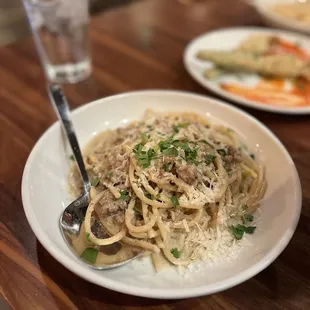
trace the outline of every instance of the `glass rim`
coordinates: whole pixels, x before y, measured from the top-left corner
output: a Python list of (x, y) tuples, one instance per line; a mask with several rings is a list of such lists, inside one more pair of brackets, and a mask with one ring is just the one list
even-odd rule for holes
[(37, 7), (44, 8), (48, 8), (53, 7), (59, 4), (61, 2), (58, 0), (51, 0), (47, 1), (41, 0), (23, 0), (29, 3), (31, 5)]

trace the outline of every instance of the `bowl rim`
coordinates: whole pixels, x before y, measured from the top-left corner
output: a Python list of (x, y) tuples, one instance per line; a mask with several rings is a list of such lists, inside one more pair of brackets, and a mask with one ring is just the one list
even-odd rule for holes
[(294, 36), (303, 40), (308, 41), (310, 47), (310, 40), (306, 34), (296, 32), (287, 30), (272, 28), (267, 28), (256, 26), (237, 26), (235, 27), (225, 27), (205, 32), (188, 42), (183, 52), (183, 63), (186, 70), (193, 79), (204, 88), (226, 100), (230, 100), (241, 106), (245, 106), (253, 109), (275, 113), (279, 114), (296, 115), (305, 115), (310, 114), (310, 106), (296, 107), (284, 107), (273, 105), (267, 105), (257, 101), (244, 98), (226, 91), (206, 80), (200, 75), (202, 74), (197, 75), (196, 70), (192, 69), (190, 53), (194, 45), (199, 41), (212, 34), (230, 31), (248, 31), (250, 35), (256, 32), (271, 34), (276, 34), (286, 36)]
[(103, 98), (94, 101), (77, 108), (72, 111), (72, 116), (79, 114), (91, 107), (102, 104), (122, 98), (131, 98), (137, 96), (160, 96), (162, 95), (175, 97), (180, 96), (195, 100), (199, 100), (222, 106), (229, 110), (243, 116), (260, 127), (261, 130), (265, 132), (282, 151), (291, 167), (292, 173), (296, 186), (296, 213), (294, 218), (292, 219), (291, 226), (286, 229), (285, 233), (278, 241), (274, 247), (258, 262), (249, 268), (240, 272), (233, 276), (224, 280), (209, 284), (192, 288), (176, 288), (172, 289), (150, 288), (143, 288), (132, 285), (125, 284), (118, 281), (98, 276), (88, 275), (89, 269), (75, 261), (67, 257), (67, 255), (58, 249), (56, 245), (41, 228), (36, 219), (35, 214), (31, 206), (31, 197), (27, 189), (28, 186), (27, 181), (30, 172), (36, 155), (40, 150), (41, 145), (54, 132), (56, 132), (59, 122), (57, 121), (48, 128), (41, 136), (33, 148), (28, 158), (23, 172), (21, 189), (23, 206), (27, 220), (36, 237), (46, 250), (62, 265), (75, 274), (91, 283), (119, 292), (136, 296), (152, 298), (169, 299), (179, 299), (195, 297), (212, 294), (235, 286), (251, 278), (260, 272), (273, 262), (287, 246), (294, 233), (298, 223), (301, 211), (301, 204), (302, 200), (300, 180), (294, 163), (288, 152), (278, 138), (262, 123), (246, 112), (233, 106), (229, 105), (222, 101), (208, 97), (184, 91), (156, 90), (143, 90), (124, 93)]

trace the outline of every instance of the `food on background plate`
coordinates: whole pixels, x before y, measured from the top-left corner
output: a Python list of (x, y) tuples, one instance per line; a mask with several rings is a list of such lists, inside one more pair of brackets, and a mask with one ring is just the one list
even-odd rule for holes
[[(210, 260), (220, 256), (227, 256), (245, 235), (254, 233), (256, 227), (253, 223), (255, 212), (267, 188), (264, 169), (241, 141), (235, 131), (225, 126), (212, 124), (207, 120), (194, 113), (162, 114), (148, 110), (142, 121), (134, 122), (125, 127), (105, 132), (95, 137), (87, 146), (83, 155), (87, 171), (91, 180), (91, 201), (85, 216), (82, 232), (78, 238), (72, 240), (73, 245), (79, 255), (95, 264), (115, 263), (131, 257), (138, 251), (143, 251), (152, 256), (152, 261), (157, 271), (168, 265), (186, 266), (197, 260)], [(76, 167), (74, 165), (68, 180), (75, 195), (79, 195), (82, 188)], [(121, 242), (121, 248), (112, 247), (117, 242)]]
[(221, 88), (233, 94), (246, 98), (250, 100), (254, 100), (262, 103), (288, 107), (292, 107), (305, 106), (310, 104), (309, 98), (310, 90), (310, 86), (309, 82), (304, 80), (300, 79), (291, 85), (287, 85), (284, 80), (274, 79), (263, 79), (253, 87), (246, 87), (231, 83), (221, 83)]
[(301, 106), (310, 105), (310, 58), (306, 51), (301, 48), (297, 42), (293, 43), (275, 36), (261, 35), (254, 35), (242, 42), (236, 49), (231, 51), (213, 50), (202, 50), (197, 53), (197, 58), (204, 61), (209, 61), (213, 63), (213, 67), (205, 69), (203, 74), (205, 78), (212, 80), (229, 74), (238, 77), (239, 73), (243, 74), (254, 73), (258, 74), (263, 78), (254, 87), (250, 87), (227, 82), (220, 83), (220, 87), (224, 90), (234, 94), (252, 100), (267, 104), (273, 104), (281, 106)]
[(202, 50), (197, 53), (197, 58), (201, 60), (213, 62), (215, 66), (230, 72), (242, 72), (257, 73), (265, 76), (269, 76), (287, 78), (292, 78), (303, 77), (310, 80), (310, 65), (308, 55), (298, 47), (288, 43), (275, 37), (261, 36), (252, 36), (240, 45), (240, 47), (235, 50), (230, 51), (214, 50)]
[(242, 51), (256, 53), (265, 53), (270, 47), (274, 38), (273, 36), (259, 35), (254, 35), (252, 36), (251, 36), (246, 40), (242, 42), (238, 48), (239, 51)]
[(262, 55), (241, 51), (209, 51), (201, 51), (197, 54), (197, 58), (202, 60), (211, 61), (217, 66), (231, 72), (235, 71), (242, 72), (258, 73), (265, 76), (269, 76), (295, 78), (302, 76), (310, 76), (309, 73), (310, 68), (307, 62), (303, 61), (292, 55)]
[(295, 2), (297, 3), (283, 4), (278, 4), (272, 7), (272, 11), (280, 16), (304, 25), (308, 25), (310, 28), (310, 8), (309, 4), (305, 3), (301, 3)]

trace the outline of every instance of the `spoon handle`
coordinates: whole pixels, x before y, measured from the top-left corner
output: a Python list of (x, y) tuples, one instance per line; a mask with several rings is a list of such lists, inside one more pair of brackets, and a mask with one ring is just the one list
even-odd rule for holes
[(62, 123), (64, 129), (70, 145), (78, 167), (81, 176), (83, 180), (84, 190), (88, 193), (90, 189), (90, 185), (88, 175), (85, 168), (82, 155), (72, 122), (70, 117), (70, 113), (67, 101), (64, 94), (62, 89), (59, 85), (55, 84), (49, 84), (48, 87), (48, 93), (51, 101), (57, 113), (59, 119)]

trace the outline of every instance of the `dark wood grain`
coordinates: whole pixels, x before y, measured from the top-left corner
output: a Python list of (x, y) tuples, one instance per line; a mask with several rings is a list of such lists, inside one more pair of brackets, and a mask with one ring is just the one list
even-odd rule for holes
[[(252, 279), (225, 292), (204, 297), (177, 301), (152, 300), (119, 294), (91, 284), (79, 278), (57, 263), (37, 241), (26, 220), (22, 206), (20, 190), (23, 167), (30, 152), (37, 139), (56, 119), (48, 101), (43, 73), (31, 37), (11, 46), (0, 48), (0, 206), (0, 292), (13, 309), (29, 310), (34, 309), (158, 309), (162, 310), (183, 309), (310, 309), (310, 117), (277, 115), (246, 109), (253, 115), (266, 124), (284, 143), (297, 165), (303, 188), (303, 210), (297, 230), (288, 247), (272, 265)], [(182, 56), (186, 44), (196, 36), (204, 32), (222, 27), (249, 25), (261, 25), (261, 21), (253, 9), (240, 1), (220, 0), (201, 1), (191, 5), (184, 5), (175, 0), (143, 0), (108, 12), (95, 17), (90, 24), (94, 70), (92, 77), (82, 83), (65, 87), (72, 108), (101, 97), (131, 90), (157, 88), (186, 90), (204, 94), (209, 94), (191, 79), (183, 67)]]

